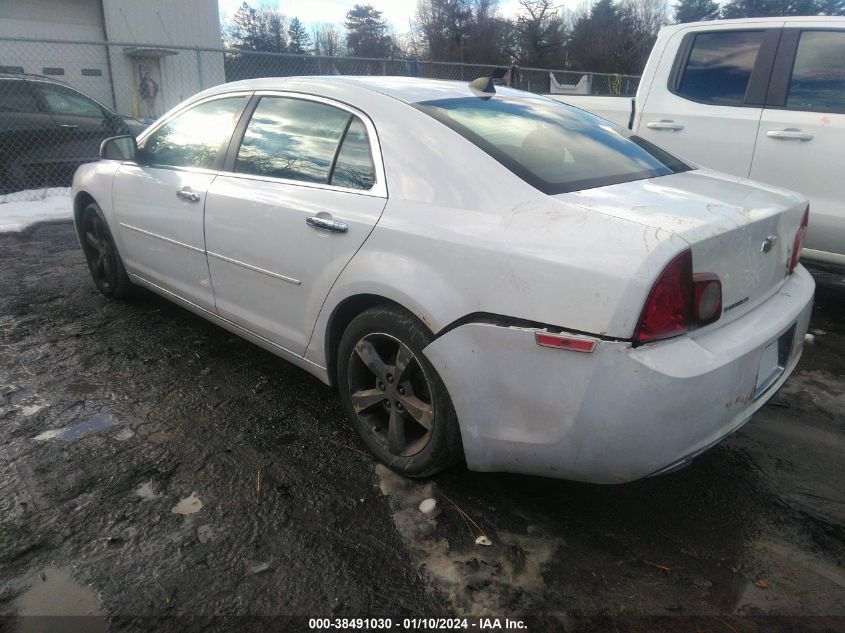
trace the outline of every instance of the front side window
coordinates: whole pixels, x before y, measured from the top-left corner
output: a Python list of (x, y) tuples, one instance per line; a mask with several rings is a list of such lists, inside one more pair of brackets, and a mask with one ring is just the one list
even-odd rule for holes
[(724, 31), (720, 32), (696, 34), (689, 56), (677, 89), (678, 95), (695, 101), (719, 105), (742, 105), (756, 60), (765, 35), (765, 31)]
[(665, 175), (688, 170), (688, 166), (644, 140), (587, 112), (551, 100), (539, 98), (502, 98), (498, 96), (488, 100), (472, 97), (420, 102), (416, 107), (462, 135), (525, 181), (546, 194), (556, 194)]
[(235, 172), (315, 183), (328, 184), (331, 168), (340, 142), (352, 115), (345, 111), (332, 106), (307, 100), (283, 97), (263, 97), (258, 104), (246, 129), (235, 163)]
[(94, 101), (75, 91), (60, 85), (42, 84), (36, 84), (44, 99), (51, 114), (63, 116), (75, 116), (104, 119), (104, 109)]
[(246, 97), (230, 97), (206, 102), (196, 106), (178, 115), (153, 133), (145, 140), (142, 157), (146, 164), (162, 166), (212, 168), (219, 153), (232, 134)]
[(801, 33), (788, 91), (786, 107), (790, 109), (845, 113), (845, 31), (805, 31)]

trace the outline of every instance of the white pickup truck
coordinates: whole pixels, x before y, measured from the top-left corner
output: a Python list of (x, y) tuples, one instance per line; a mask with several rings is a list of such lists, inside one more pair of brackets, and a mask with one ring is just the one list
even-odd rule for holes
[(732, 20), (679, 24), (662, 29), (643, 72), (636, 98), (566, 95), (549, 96), (599, 115), (695, 164), (801, 192), (810, 199), (811, 220), (801, 258), (820, 263), (845, 265), (845, 17), (800, 17)]

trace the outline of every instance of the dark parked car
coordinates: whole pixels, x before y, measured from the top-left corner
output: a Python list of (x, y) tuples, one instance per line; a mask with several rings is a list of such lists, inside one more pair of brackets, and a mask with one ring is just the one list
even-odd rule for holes
[(70, 186), (74, 171), (82, 163), (99, 160), (99, 146), (104, 138), (124, 134), (138, 135), (149, 123), (133, 117), (122, 116), (66, 84), (47, 77), (32, 75), (0, 73), (0, 193), (50, 186)]

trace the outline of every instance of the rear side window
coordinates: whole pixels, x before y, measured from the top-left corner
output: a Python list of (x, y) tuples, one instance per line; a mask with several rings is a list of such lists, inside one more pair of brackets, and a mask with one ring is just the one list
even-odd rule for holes
[(790, 109), (845, 113), (845, 31), (803, 31), (800, 37), (788, 91), (786, 107)]
[(497, 96), (488, 100), (471, 97), (421, 102), (415, 106), (463, 136), (528, 183), (547, 194), (557, 194), (670, 174), (688, 170), (688, 166), (642, 139), (591, 114), (555, 101), (539, 98), (508, 99)]
[(765, 31), (725, 31), (696, 34), (677, 89), (678, 95), (695, 101), (719, 105), (742, 105), (759, 51), (765, 36)]
[(339, 186), (365, 190), (371, 189), (375, 182), (375, 173), (367, 131), (362, 121), (355, 116), (349, 126), (338, 154), (330, 184)]
[(235, 163), (236, 172), (316, 183), (328, 184), (330, 171), (337, 149), (351, 116), (348, 112), (322, 103), (299, 99), (280, 97), (263, 97), (256, 108), (246, 129)]
[(23, 80), (8, 80), (6, 81), (0, 81), (0, 112), (13, 113), (38, 113), (38, 108), (30, 89)]
[(245, 97), (233, 97), (214, 100), (196, 106), (177, 116), (151, 134), (145, 141), (143, 159), (146, 164), (163, 166), (212, 168), (223, 146), (229, 139), (237, 122), (237, 117), (245, 103)]

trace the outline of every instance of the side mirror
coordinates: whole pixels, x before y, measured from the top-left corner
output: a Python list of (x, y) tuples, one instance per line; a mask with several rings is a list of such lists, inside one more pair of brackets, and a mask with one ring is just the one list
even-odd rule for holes
[(108, 160), (118, 160), (122, 161), (131, 160), (135, 160), (138, 150), (136, 140), (133, 136), (118, 136), (105, 139), (100, 146), (100, 158)]

